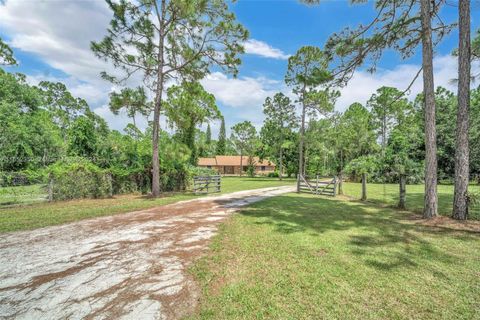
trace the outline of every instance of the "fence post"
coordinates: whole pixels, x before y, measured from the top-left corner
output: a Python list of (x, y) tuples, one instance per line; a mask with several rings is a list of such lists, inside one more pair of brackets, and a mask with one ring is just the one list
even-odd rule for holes
[(333, 193), (333, 197), (336, 197), (337, 191), (337, 176), (334, 176), (334, 182)]

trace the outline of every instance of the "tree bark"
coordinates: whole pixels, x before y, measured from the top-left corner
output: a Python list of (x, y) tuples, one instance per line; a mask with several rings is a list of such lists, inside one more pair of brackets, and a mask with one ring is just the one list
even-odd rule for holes
[(402, 174), (399, 178), (399, 199), (398, 208), (402, 209), (406, 209), (406, 176)]
[(162, 1), (160, 30), (159, 35), (159, 50), (157, 58), (158, 59), (156, 92), (154, 108), (152, 138), (152, 196), (157, 198), (160, 194), (160, 178), (159, 149), (159, 140), (160, 120), (161, 106), (164, 82), (164, 78), (163, 67), (164, 63), (163, 54), (164, 37), (165, 37), (164, 31), (165, 7), (165, 0)]
[(283, 149), (284, 148), (280, 147), (279, 164), (279, 178), (280, 182), (282, 180), (283, 170), (283, 163), (282, 165), (283, 159)]
[(367, 175), (368, 174), (364, 173), (362, 175), (362, 193), (361, 200), (363, 201), (367, 200)]
[(240, 156), (240, 178), (243, 174), (243, 152), (241, 149)]
[(468, 206), (468, 199), (467, 201), (469, 178), (469, 143), (468, 139), (469, 131), (470, 86), (470, 71), (471, 67), (470, 62), (471, 47), (470, 32), (470, 0), (459, 0), (459, 38), (458, 61), (458, 103), (456, 133), (455, 164), (455, 182), (453, 211), (452, 215), (454, 219), (463, 220), (467, 220)]
[(430, 0), (420, 0), (421, 15), (422, 35), (422, 56), (423, 78), (424, 89), (425, 111), (425, 177), (425, 193), (423, 218), (429, 218), (436, 217), (438, 213), (437, 182), (437, 157), (435, 107), (433, 64), (433, 53), (432, 40)]
[(385, 108), (386, 108), (384, 105), (383, 109), (382, 126), (382, 154), (383, 158), (385, 156), (386, 146), (386, 133), (387, 129), (386, 120), (386, 112)]
[(339, 174), (338, 192), (338, 195), (344, 195), (343, 188), (343, 172), (342, 170)]
[[(157, 198), (160, 194), (160, 176), (159, 169), (160, 171), (159, 156), (159, 137), (160, 121), (161, 101), (161, 97), (163, 89), (163, 81), (162, 79), (162, 84), (158, 85), (159, 94), (158, 91), (154, 108), (153, 124), (152, 143), (152, 196)], [(160, 77), (163, 79), (163, 75)]]
[(340, 166), (339, 183), (339, 187), (338, 194), (340, 195), (344, 195), (343, 188), (343, 149), (341, 149), (340, 152)]
[[(303, 163), (304, 165), (303, 158), (304, 136), (305, 128), (305, 115), (306, 109), (305, 104), (306, 103), (302, 102), (302, 113), (301, 124), (300, 133), (299, 154), (299, 175), (303, 175), (304, 174)], [(300, 177), (298, 177), (297, 182), (297, 192), (300, 192)]]

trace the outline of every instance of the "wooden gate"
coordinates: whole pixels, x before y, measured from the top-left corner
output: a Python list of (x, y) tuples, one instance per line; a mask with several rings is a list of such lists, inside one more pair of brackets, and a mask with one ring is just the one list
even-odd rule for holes
[(319, 195), (326, 195), (335, 197), (337, 190), (337, 177), (325, 177), (317, 176), (314, 178), (309, 178), (299, 174), (298, 192), (309, 193)]
[(221, 177), (220, 175), (217, 175), (213, 176), (197, 176), (193, 178), (193, 190), (195, 194), (203, 194), (219, 192), (221, 191)]

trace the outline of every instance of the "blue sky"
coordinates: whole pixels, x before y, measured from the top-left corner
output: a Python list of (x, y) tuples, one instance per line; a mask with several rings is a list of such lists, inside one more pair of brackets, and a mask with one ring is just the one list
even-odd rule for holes
[[(283, 82), (288, 56), (304, 45), (322, 46), (331, 34), (347, 26), (354, 27), (360, 23), (368, 23), (375, 13), (372, 2), (361, 5), (350, 6), (347, 1), (324, 1), (319, 6), (305, 6), (296, 1), (272, 1), (240, 0), (231, 6), (238, 19), (250, 32), (251, 39), (246, 44), (247, 54), (243, 55), (238, 80), (216, 71), (202, 82), (205, 88), (215, 95), (229, 127), (238, 121), (249, 120), (259, 127), (263, 119), (261, 109), (265, 97), (280, 91), (290, 94)], [(73, 93), (86, 99), (96, 112), (106, 118), (112, 128), (122, 129), (129, 120), (124, 116), (112, 116), (107, 107), (108, 92), (117, 89), (99, 78), (99, 72), (111, 67), (94, 58), (89, 49), (89, 41), (101, 39), (110, 18), (110, 13), (102, 0), (48, 0), (40, 1), (0, 0), (0, 35), (11, 44), (20, 63), (18, 67), (8, 69), (27, 74), (32, 83), (45, 79), (65, 82)], [(418, 69), (421, 58), (419, 54), (404, 62), (394, 52), (386, 52), (377, 73), (372, 75), (360, 70), (346, 88), (342, 89), (342, 95), (337, 104), (337, 109), (342, 110), (355, 100), (364, 103), (375, 90), (382, 85), (390, 85), (405, 88)], [(436, 85), (451, 86), (448, 81), (456, 75), (455, 59), (448, 55), (457, 44), (456, 29), (437, 49), (435, 62)], [(442, 12), (442, 18), (447, 21), (456, 21), (457, 7), (449, 5)], [(480, 12), (480, 2), (474, 0), (472, 8), (472, 25), (475, 30), (480, 26), (476, 18)], [(421, 91), (421, 78), (412, 89), (412, 96)], [(219, 123), (212, 123), (215, 135)]]

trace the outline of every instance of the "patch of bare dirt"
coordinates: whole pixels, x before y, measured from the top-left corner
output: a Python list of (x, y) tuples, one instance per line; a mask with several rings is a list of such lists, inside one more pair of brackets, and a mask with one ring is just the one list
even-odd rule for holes
[(458, 231), (463, 231), (476, 233), (480, 233), (480, 221), (473, 221), (469, 220), (465, 221), (461, 221), (450, 218), (452, 217), (441, 216), (431, 219), (424, 219), (418, 215), (412, 215), (411, 219), (415, 221), (415, 223), (422, 225), (427, 226), (433, 227), (441, 229), (446, 229)]
[(293, 190), (290, 186), (253, 190), (180, 202), (156, 208), (29, 231), (0, 235), (0, 319), (178, 319), (190, 313), (195, 309), (199, 296), (199, 290), (186, 270), (195, 260), (207, 251), (210, 238), (215, 235), (219, 224), (239, 208), (250, 203)]

